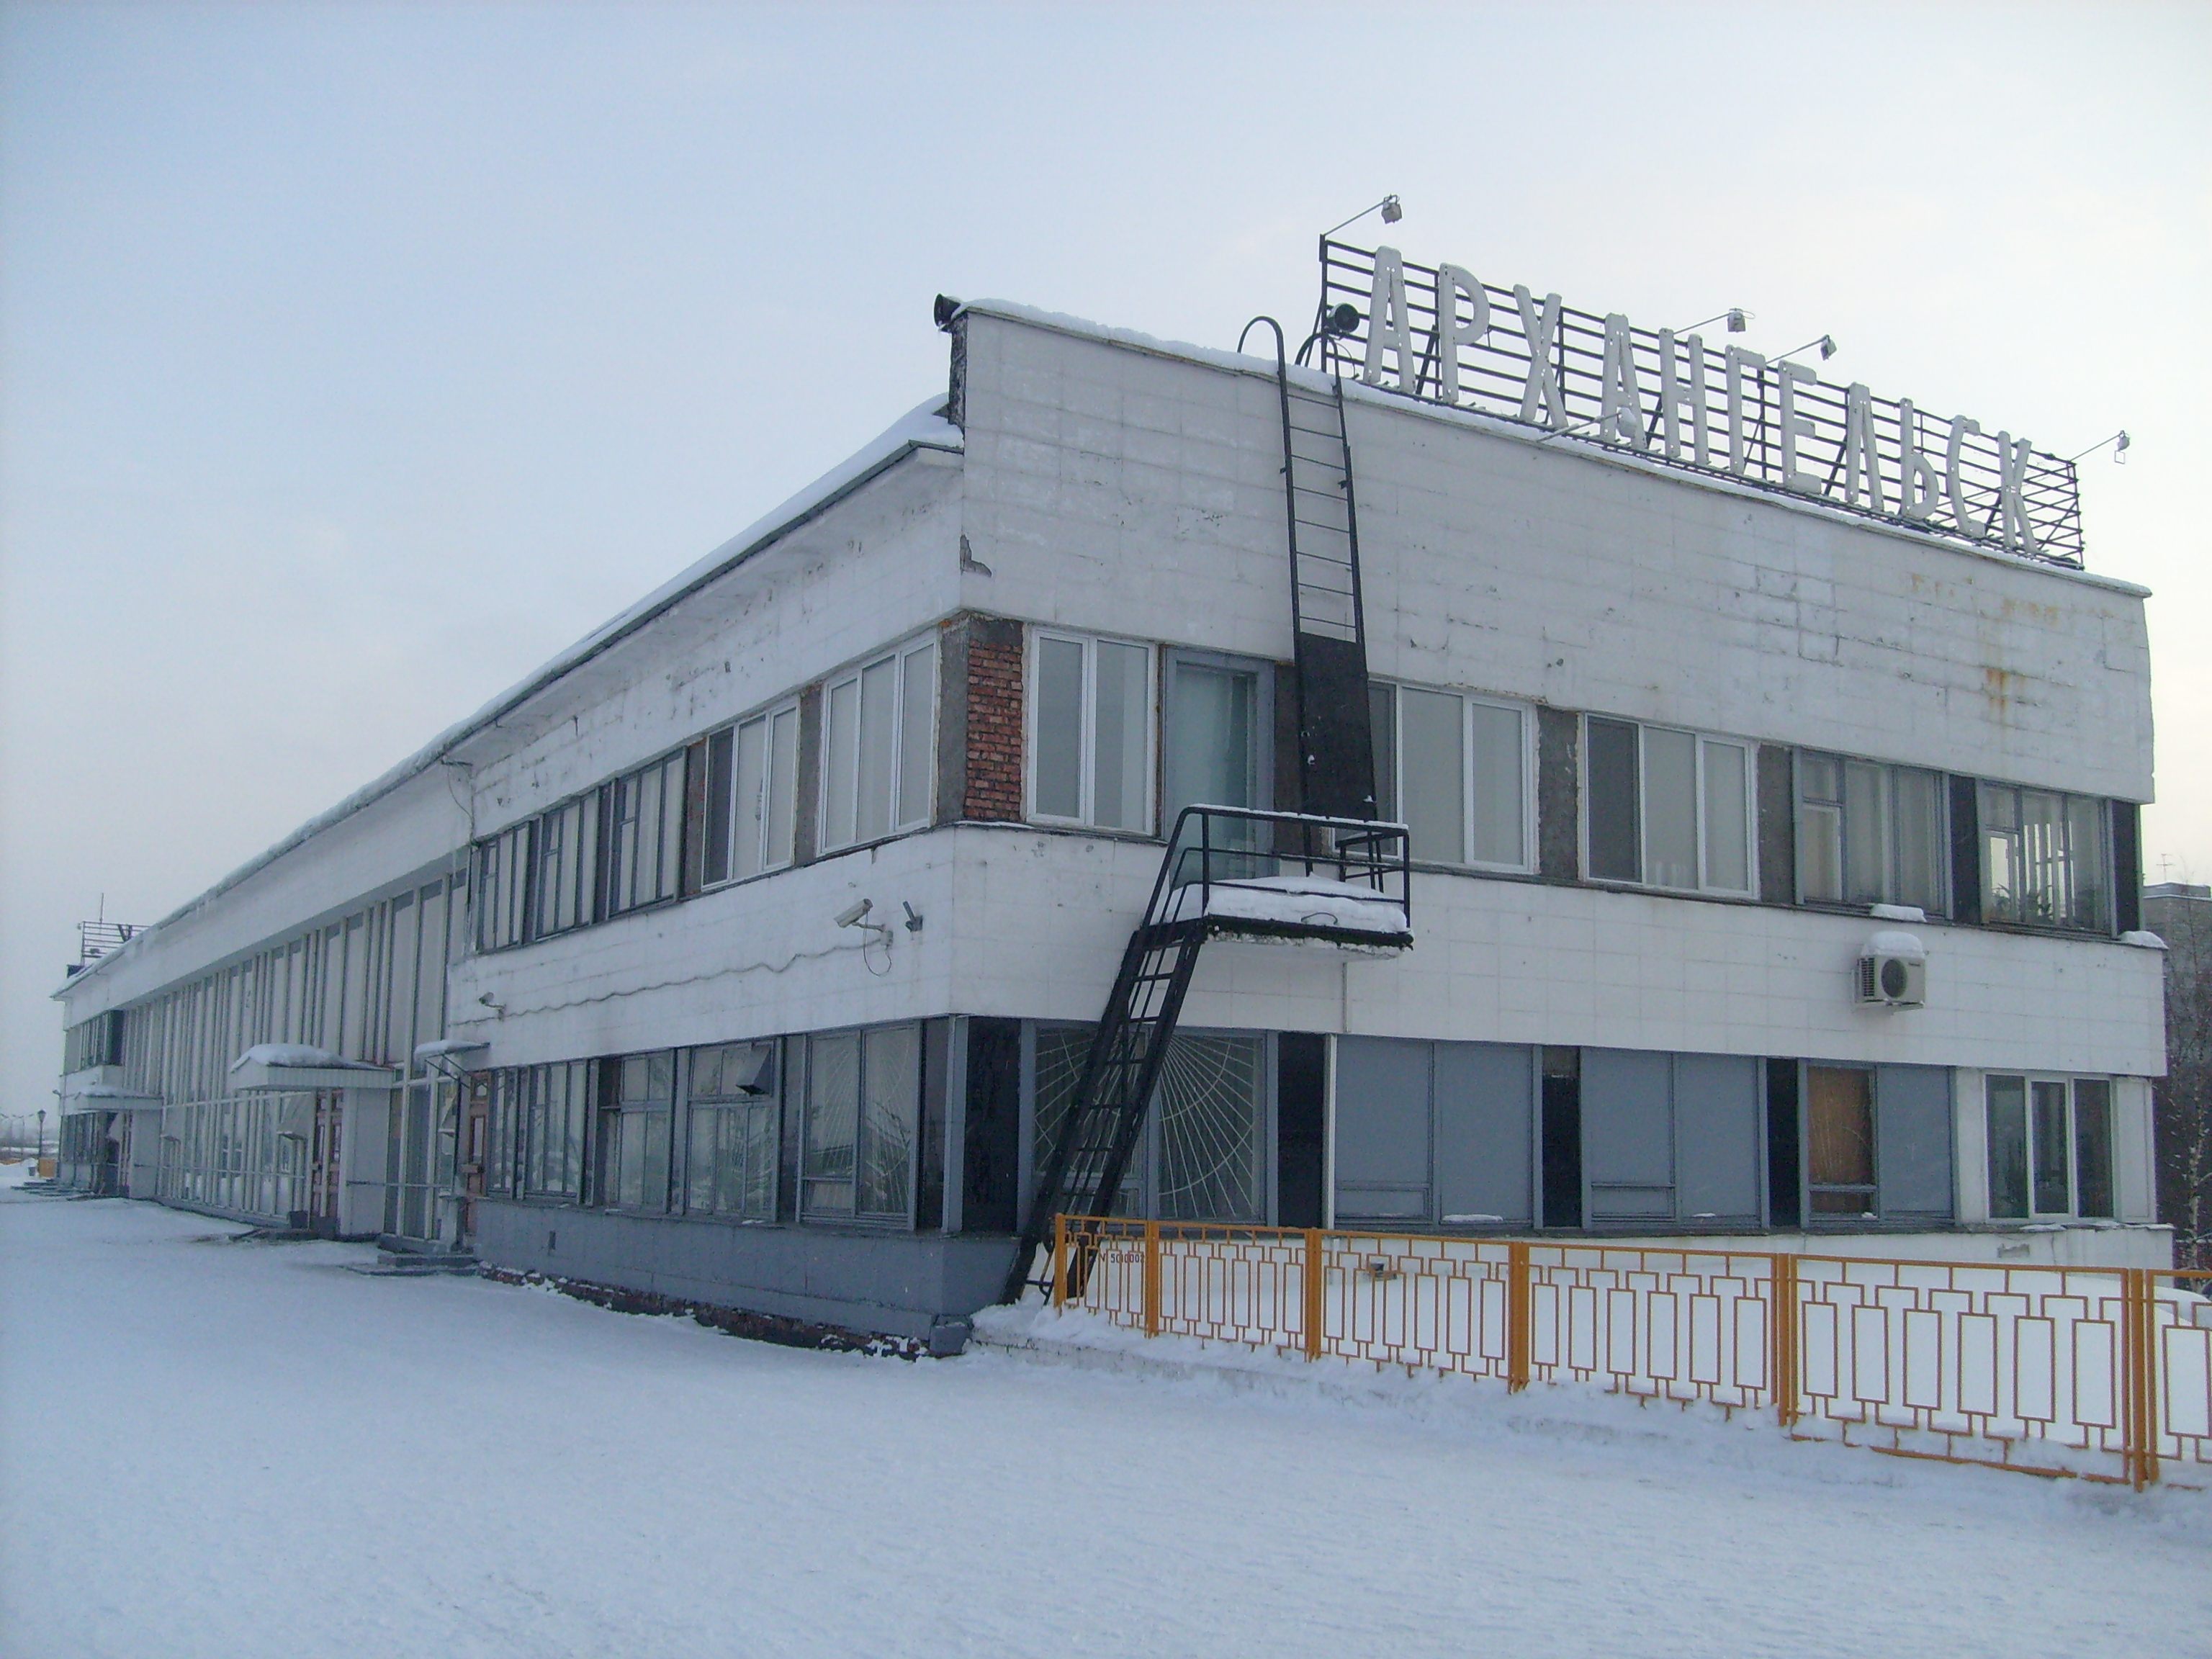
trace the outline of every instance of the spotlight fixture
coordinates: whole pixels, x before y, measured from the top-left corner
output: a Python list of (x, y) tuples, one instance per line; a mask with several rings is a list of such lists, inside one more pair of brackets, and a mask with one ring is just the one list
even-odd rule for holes
[(2113, 459), (2116, 464), (2125, 464), (2125, 454), (2131, 446), (2131, 438), (2124, 428), (2092, 446), (2075, 455), (2067, 458), (2069, 463), (2077, 462), (2108, 445), (2113, 447)]
[(1385, 224), (1395, 224), (1403, 217), (1403, 209), (1396, 194), (1389, 194), (1380, 200), (1322, 233), (1323, 239), (1329, 237), (1369, 214), (1379, 211)]
[(1817, 347), (1822, 362), (1826, 362), (1835, 355), (1838, 349), (1832, 336), (1826, 333), (1787, 351), (1777, 355), (1771, 360), (1777, 363), (1792, 357), (1801, 353)]
[(1727, 331), (1733, 334), (1744, 333), (1749, 321), (1755, 318), (1755, 314), (1741, 307), (1729, 307), (1723, 312), (1689, 325), (1671, 331), (1678, 336), (1685, 335), (1715, 321), (1725, 321)]

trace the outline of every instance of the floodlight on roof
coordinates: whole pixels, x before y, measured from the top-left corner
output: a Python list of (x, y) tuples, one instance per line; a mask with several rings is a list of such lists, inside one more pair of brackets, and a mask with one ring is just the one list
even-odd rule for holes
[(1715, 321), (1724, 321), (1729, 333), (1744, 333), (1749, 321), (1756, 315), (1741, 307), (1732, 307), (1683, 328), (1671, 331), (1677, 335), (1684, 335)]
[(1395, 224), (1403, 217), (1403, 211), (1400, 198), (1395, 194), (1389, 194), (1380, 200), (1322, 233), (1324, 239), (1335, 234), (1369, 214), (1379, 211), (1385, 224)]
[(2124, 428), (2067, 459), (2069, 464), (2077, 462), (2108, 445), (2113, 447), (2113, 459), (2116, 464), (2125, 464), (2125, 453), (2132, 445), (2130, 436)]

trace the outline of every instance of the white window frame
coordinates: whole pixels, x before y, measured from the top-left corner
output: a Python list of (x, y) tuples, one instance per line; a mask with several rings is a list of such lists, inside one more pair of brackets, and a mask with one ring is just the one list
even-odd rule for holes
[[(701, 880), (701, 891), (713, 890), (790, 867), (795, 861), (799, 763), (798, 731), (799, 701), (788, 696), (745, 715), (708, 735), (707, 744), (727, 732), (731, 747), (726, 872), (714, 881)], [(763, 759), (760, 781), (762, 805), (757, 821), (757, 867), (747, 873), (735, 873), (740, 862), (737, 852), (745, 817), (744, 805), (738, 794), (740, 774), (738, 761), (744, 730), (761, 726)], [(775, 838), (772, 817), (775, 756), (774, 743), (777, 720), (787, 718), (793, 722), (792, 777), (789, 799), (784, 805), (786, 817), (784, 839), (790, 849), (781, 860), (768, 856)], [(711, 801), (707, 809), (709, 822), (714, 809)]]
[[(1160, 651), (1151, 642), (1111, 635), (1086, 634), (1059, 629), (1031, 628), (1025, 663), (1024, 802), (1025, 817), (1033, 822), (1097, 830), (1104, 833), (1153, 836), (1157, 823), (1161, 713)], [(1138, 648), (1145, 653), (1146, 713), (1142, 724), (1144, 796), (1136, 828), (1097, 823), (1096, 782), (1097, 695), (1097, 647), (1102, 643)], [(1039, 661), (1047, 640), (1079, 645), (1083, 653), (1079, 770), (1079, 812), (1073, 817), (1045, 812), (1036, 804), (1037, 749), (1040, 735)]]
[[(2119, 1148), (2120, 1079), (2109, 1074), (2051, 1072), (1996, 1067), (1983, 1072), (1980, 1104), (1981, 1130), (1984, 1147), (1981, 1173), (1984, 1212), (1995, 1226), (2021, 1227), (2058, 1221), (2113, 1222), (2121, 1210)], [(1997, 1216), (1990, 1162), (1995, 1148), (1990, 1131), (1990, 1083), (2000, 1079), (2021, 1081), (2026, 1162), (2027, 1213), (2022, 1216)], [(2067, 1206), (2063, 1211), (2037, 1208), (2036, 1092), (2037, 1085), (2057, 1085), (2063, 1090)], [(2085, 1217), (2081, 1207), (2079, 1087), (2083, 1082), (2105, 1088), (2106, 1177), (2111, 1214)]]
[[(1918, 773), (1936, 779), (1936, 826), (1935, 878), (1938, 898), (1935, 907), (1922, 906), (1930, 915), (1949, 917), (1953, 906), (1949, 853), (1951, 828), (1950, 804), (1947, 775), (1936, 769), (1877, 760), (1840, 751), (1800, 746), (1791, 751), (1792, 823), (1796, 853), (1795, 878), (1800, 903), (1857, 910), (1869, 902), (1904, 903), (1899, 826), (1900, 773)], [(1879, 769), (1884, 778), (1881, 817), (1883, 888), (1882, 896), (1874, 901), (1856, 901), (1849, 896), (1851, 846), (1847, 768), (1855, 765)], [(1804, 897), (1810, 839), (1807, 832), (1808, 813), (1833, 811), (1838, 817), (1838, 884), (1843, 896), (1834, 899)], [(1808, 799), (1805, 765), (1808, 759), (1829, 762), (1838, 769), (1838, 799), (1833, 803)]]
[[(1376, 678), (1370, 684), (1390, 692), (1392, 699), (1391, 773), (1395, 795), (1392, 812), (1403, 822), (1403, 711), (1400, 692), (1408, 690), (1455, 697), (1461, 702), (1462, 844), (1452, 857), (1439, 857), (1433, 849), (1414, 845), (1415, 862), (1492, 872), (1528, 875), (1536, 869), (1537, 835), (1535, 774), (1535, 722), (1530, 704), (1462, 689)], [(1469, 855), (1475, 812), (1475, 782), (1473, 733), (1476, 706), (1510, 711), (1518, 717), (1520, 732), (1518, 785), (1523, 858), (1516, 863), (1477, 860)]]
[[(1582, 723), (1578, 757), (1580, 794), (1580, 860), (1585, 880), (1607, 886), (1665, 893), (1758, 900), (1759, 884), (1758, 829), (1758, 742), (1750, 738), (1600, 713), (1585, 713)], [(1638, 876), (1633, 879), (1591, 874), (1590, 814), (1593, 794), (1590, 766), (1589, 721), (1594, 719), (1632, 727), (1637, 734), (1637, 823)], [(1694, 738), (1696, 763), (1693, 787), (1697, 821), (1698, 883), (1692, 887), (1665, 885), (1650, 880), (1650, 772), (1645, 735), (1656, 730)], [(1741, 749), (1745, 755), (1744, 839), (1747, 886), (1741, 889), (1716, 885), (1707, 878), (1711, 863), (1710, 828), (1706, 809), (1706, 755), (1709, 744)]]
[[(820, 850), (826, 853), (862, 845), (928, 827), (934, 816), (937, 779), (933, 738), (940, 720), (939, 641), (934, 630), (910, 636), (888, 649), (873, 653), (824, 681), (822, 692), (821, 777), (817, 796)], [(860, 835), (858, 829), (861, 759), (866, 745), (856, 706), (850, 776), (855, 822), (853, 835), (840, 840), (830, 811), (832, 798), (830, 711), (836, 693), (849, 684), (857, 704), (863, 675), (886, 662), (896, 665), (891, 703), (892, 727), (888, 748), (890, 775), (886, 781), (891, 803), (891, 821), (880, 835)], [(907, 682), (913, 659), (926, 653), (930, 665), (929, 720), (933, 740), (926, 769), (928, 782), (919, 817), (900, 817), (899, 769), (904, 752)]]

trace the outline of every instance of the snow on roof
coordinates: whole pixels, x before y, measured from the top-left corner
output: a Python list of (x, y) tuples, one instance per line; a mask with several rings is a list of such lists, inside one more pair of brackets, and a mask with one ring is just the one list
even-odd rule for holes
[(924, 401), (855, 453), (782, 503), (377, 778), (302, 826), (124, 945), (75, 973), (52, 994), (58, 999), (115, 961), (135, 952), (144, 938), (194, 912), (325, 830), (377, 801), (435, 764), (464, 741), (511, 714), (573, 670), (673, 607), (679, 601), (812, 518), (920, 448), (958, 453), (964, 447), (963, 433), (945, 417), (945, 400), (940, 396)]
[(229, 1069), (234, 1073), (252, 1066), (287, 1068), (363, 1070), (380, 1072), (389, 1069), (368, 1062), (347, 1059), (330, 1050), (309, 1045), (288, 1043), (266, 1043), (251, 1046), (233, 1062)]

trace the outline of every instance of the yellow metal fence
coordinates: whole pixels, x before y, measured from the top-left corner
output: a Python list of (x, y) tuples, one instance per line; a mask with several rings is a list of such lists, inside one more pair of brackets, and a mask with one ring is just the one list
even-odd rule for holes
[(1053, 1235), (1054, 1303), (1155, 1334), (1188, 1336), (1292, 1353), (1493, 1379), (1516, 1391), (1535, 1382), (1576, 1382), (1630, 1395), (1771, 1412), (1787, 1431), (1884, 1451), (2148, 1486), (2171, 1471), (2212, 1476), (2212, 1273), (1887, 1261), (1584, 1243), (1482, 1239), (1060, 1216)]

